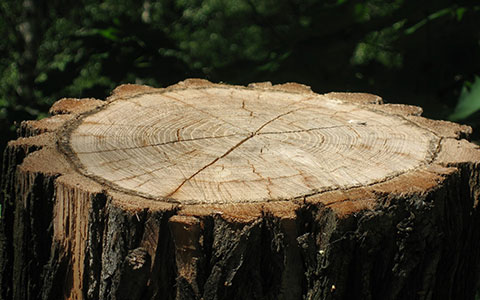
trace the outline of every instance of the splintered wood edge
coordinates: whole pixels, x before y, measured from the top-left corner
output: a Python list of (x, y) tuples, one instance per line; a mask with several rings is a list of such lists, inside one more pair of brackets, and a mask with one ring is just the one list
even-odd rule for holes
[[(434, 189), (457, 170), (458, 165), (472, 162), (477, 169), (480, 164), (480, 147), (464, 139), (471, 131), (470, 127), (449, 122), (429, 120), (419, 116), (421, 110), (410, 107), (406, 108), (400, 105), (389, 106), (385, 109), (372, 95), (358, 105), (374, 106), (372, 109), (400, 115), (420, 127), (432, 132), (440, 138), (440, 147), (431, 164), (365, 187), (354, 187), (349, 189), (328, 191), (291, 200), (266, 202), (262, 203), (208, 204), (180, 205), (182, 204), (155, 201), (136, 195), (127, 194), (105, 186), (77, 172), (60, 149), (60, 139), (64, 133), (63, 125), (80, 120), (84, 116), (93, 113), (104, 105), (105, 101), (88, 99), (85, 104), (78, 100), (73, 101), (62, 99), (60, 104), (55, 105), (54, 115), (61, 113), (75, 115), (67, 118), (54, 117), (53, 126), (45, 126), (49, 121), (29, 121), (31, 126), (41, 128), (37, 135), (22, 138), (9, 142), (8, 147), (36, 148), (34, 152), (29, 154), (18, 168), (21, 173), (40, 173), (56, 177), (56, 185), (71, 185), (86, 192), (103, 193), (116, 205), (133, 212), (143, 210), (175, 211), (178, 215), (198, 217), (216, 215), (239, 223), (249, 222), (268, 213), (283, 218), (292, 219), (300, 207), (306, 205), (320, 205), (330, 208), (340, 217), (346, 217), (354, 212), (373, 209), (378, 205), (378, 198), (380, 194), (396, 196), (425, 195)], [(111, 101), (119, 97), (125, 97), (162, 90), (134, 85), (128, 85), (117, 88), (109, 99)], [(226, 86), (221, 84), (214, 84), (207, 81), (194, 79), (181, 82), (166, 89), (212, 86)], [(305, 86), (296, 84), (281, 85), (281, 90), (301, 93), (310, 92)], [(266, 83), (252, 84), (250, 88), (276, 89), (276, 87)], [(335, 98), (340, 100), (341, 93), (335, 93)], [(341, 101), (350, 100), (351, 94)]]
[[(129, 84), (121, 85), (113, 90), (112, 95), (107, 98), (107, 102), (111, 102), (120, 99), (126, 99), (136, 97), (143, 94), (159, 93), (174, 90), (179, 90), (200, 88), (224, 88), (229, 89), (229, 88), (252, 89), (259, 89), (275, 91), (280, 91), (290, 93), (296, 93), (300, 94), (309, 93), (313, 93), (310, 87), (305, 85), (291, 82), (287, 83), (274, 85), (270, 82), (252, 83), (247, 86), (233, 85), (218, 83), (213, 83), (205, 79), (191, 78), (165, 88), (155, 88), (143, 85)], [(341, 92), (336, 94), (342, 94)]]
[(104, 101), (92, 98), (84, 98), (80, 99), (74, 98), (62, 98), (54, 103), (48, 112), (52, 115), (75, 114), (79, 114), (93, 109), (103, 105)]

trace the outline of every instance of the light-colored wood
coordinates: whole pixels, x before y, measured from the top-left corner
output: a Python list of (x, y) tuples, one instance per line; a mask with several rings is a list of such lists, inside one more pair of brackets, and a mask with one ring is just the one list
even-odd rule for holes
[[(387, 114), (363, 105), (361, 95), (349, 94), (342, 100), (339, 93), (320, 95), (302, 89), (294, 90), (278, 90), (272, 87), (268, 88), (228, 86), (207, 84), (188, 88), (180, 86), (164, 90), (153, 90), (133, 95), (115, 94), (104, 107), (71, 125), (65, 148), (80, 171), (96, 180), (121, 190), (155, 199), (185, 204), (254, 202), (292, 199), (326, 191), (374, 184), (430, 163), (437, 153), (440, 140), (435, 134), (398, 115)], [(377, 101), (381, 98), (374, 96), (369, 100)]]

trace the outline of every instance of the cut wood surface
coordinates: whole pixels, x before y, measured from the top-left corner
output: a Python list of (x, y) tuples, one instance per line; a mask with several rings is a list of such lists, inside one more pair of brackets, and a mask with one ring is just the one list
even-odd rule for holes
[[(82, 118), (68, 128), (63, 147), (81, 172), (107, 185), (150, 198), (187, 204), (198, 203), (222, 203), (255, 202), (292, 199), (329, 190), (373, 184), (429, 164), (436, 154), (441, 139), (429, 130), (418, 126), (400, 116), (390, 115), (336, 99), (334, 95), (318, 95), (306, 90), (296, 94), (289, 91), (256, 89), (213, 85), (200, 88), (153, 90), (130, 96), (115, 96), (99, 111)], [(372, 95), (372, 101), (378, 100)]]
[(480, 273), (480, 217), (477, 205), (480, 197), (480, 148), (467, 140), (471, 130), (468, 126), (423, 118), (419, 107), (384, 103), (380, 97), (363, 93), (330, 93), (321, 95), (300, 84), (255, 83), (246, 87), (212, 83), (204, 80), (190, 79), (167, 88), (160, 89), (136, 85), (119, 86), (106, 101), (91, 99), (62, 99), (51, 106), (51, 117), (38, 121), (24, 121), (19, 129), (19, 139), (10, 142), (5, 152), (1, 187), (2, 221), (0, 228), (0, 299), (473, 299)]

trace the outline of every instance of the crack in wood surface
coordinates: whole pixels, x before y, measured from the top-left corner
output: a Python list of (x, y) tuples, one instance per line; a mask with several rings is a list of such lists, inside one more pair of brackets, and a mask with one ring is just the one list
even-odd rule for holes
[[(343, 125), (337, 125), (329, 126), (317, 127), (305, 129), (293, 130), (281, 131), (277, 131), (261, 132), (257, 134), (259, 135), (282, 134), (297, 133), (308, 132), (320, 130), (334, 129), (337, 128), (348, 128), (353, 130), (354, 124), (348, 124)], [(370, 125), (372, 126), (368, 126), (368, 128), (389, 128), (388, 126), (384, 125)], [(365, 125), (356, 125), (359, 127), (363, 127)]]
[[(72, 161), (83, 174), (100, 182), (108, 184), (122, 191), (157, 200), (184, 203), (205, 203), (215, 200), (215, 204), (227, 201), (243, 202), (304, 197), (333, 189), (355, 187), (361, 184), (366, 185), (386, 179), (373, 175), (363, 180), (362, 162), (367, 161), (365, 172), (372, 166), (371, 159), (380, 166), (387, 179), (412, 169), (399, 170), (414, 165), (424, 165), (433, 160), (440, 147), (438, 141), (428, 136), (430, 146), (423, 160), (404, 144), (408, 141), (415, 147), (420, 133), (410, 137), (404, 133), (409, 127), (424, 128), (402, 118), (406, 123), (394, 122), (399, 128), (370, 113), (374, 111), (364, 107), (337, 106), (337, 101), (324, 106), (318, 97), (285, 98), (284, 102), (275, 100), (282, 95), (264, 95), (262, 90), (252, 94), (230, 92), (230, 96), (200, 89), (193, 92), (176, 90), (155, 94), (174, 109), (160, 108), (161, 116), (152, 115), (157, 104), (154, 98), (149, 98), (144, 106), (137, 98), (133, 103), (140, 109), (148, 109), (147, 118), (144, 122), (154, 126), (119, 124), (104, 124), (83, 118), (83, 124), (89, 124), (83, 130), (86, 134), (68, 135), (71, 154), (87, 154)], [(236, 153), (251, 150), (260, 152), (261, 161), (246, 159), (254, 174), (242, 176), (245, 166), (235, 160), (242, 158)], [(119, 105), (95, 118), (101, 120), (123, 117), (128, 105)], [(241, 190), (244, 180), (258, 184), (246, 183), (245, 188), (261, 192), (248, 199), (229, 192)], [(235, 151), (235, 156), (228, 160), (229, 170), (217, 172), (219, 161)], [(193, 147), (203, 153), (185, 157), (183, 151)], [(256, 141), (241, 146), (258, 135), (263, 135), (263, 146)], [(199, 134), (232, 133), (227, 135), (187, 138)], [(302, 112), (269, 126), (279, 118), (300, 110)], [(280, 176), (283, 164), (288, 172), (296, 170), (299, 174)], [(235, 109), (244, 111), (221, 114), (231, 103)], [(146, 154), (151, 160), (138, 159), (134, 150), (146, 148), (138, 152), (139, 156)], [(200, 122), (189, 123), (182, 121), (187, 117), (200, 118)], [(100, 166), (111, 166), (97, 171), (96, 152), (101, 160)], [(352, 176), (353, 182), (349, 184), (336, 178)], [(171, 173), (162, 170), (176, 166), (178, 161), (183, 163)], [(402, 166), (388, 168), (388, 158), (395, 165), (400, 162)], [(129, 127), (127, 134), (116, 136), (124, 127)], [(343, 166), (345, 161), (352, 164), (354, 169), (350, 170)], [(150, 161), (159, 155), (163, 156), (152, 165)], [(202, 140), (217, 140), (213, 142), (188, 143)], [(273, 117), (274, 111), (288, 111)], [(248, 157), (254, 157), (259, 152), (249, 152)], [(137, 157), (129, 163), (125, 156)], [(292, 178), (289, 184), (280, 178)], [(266, 164), (273, 164), (273, 168), (265, 169)], [(423, 150), (424, 143), (419, 141), (418, 146)], [(119, 160), (111, 160), (110, 152)], [(271, 106), (267, 100), (280, 104)], [(129, 120), (135, 120), (134, 116), (126, 115)], [(186, 142), (177, 146), (160, 147)], [(282, 191), (290, 189), (292, 193), (286, 194)], [(330, 172), (335, 173), (328, 177), (323, 175)], [(141, 115), (141, 111), (134, 109), (136, 114)], [(332, 161), (331, 155), (339, 157)], [(160, 180), (166, 176), (167, 183)], [(319, 164), (314, 167), (313, 159)], [(364, 149), (364, 144), (372, 146)], [(402, 162), (406, 156), (406, 166)], [(183, 109), (188, 115), (182, 115)], [(208, 156), (209, 151), (216, 151)]]
[(177, 98), (170, 95), (163, 94), (159, 94), (164, 97), (181, 103), (187, 106), (192, 108), (197, 111), (205, 114), (216, 119), (232, 126), (242, 131), (244, 131), (245, 130), (241, 128), (232, 123), (229, 122), (219, 117), (201, 109), (191, 104), (181, 100)]
[(214, 139), (218, 139), (228, 137), (245, 135), (246, 134), (242, 134), (236, 133), (238, 134), (232, 134), (220, 136), (204, 137), (195, 138), (179, 140), (174, 140), (166, 142), (153, 144), (143, 145), (138, 145), (130, 147), (120, 148), (109, 149), (93, 151), (80, 151), (74, 153), (81, 154), (102, 153), (123, 150), (132, 150), (144, 148), (155, 147), (171, 144), (188, 142), (193, 141), (201, 140)]
[[(181, 143), (200, 140), (213, 139), (218, 139), (228, 137), (246, 135), (243, 133), (237, 133), (219, 136), (199, 137), (198, 138), (182, 139), (179, 136), (179, 130), (182, 130), (177, 128), (176, 133), (177, 140), (174, 140), (160, 143), (140, 145), (136, 145), (131, 147), (108, 149), (92, 151), (79, 151), (75, 153), (79, 154), (102, 153), (115, 151), (122, 150), (131, 150), (144, 148), (161, 146), (170, 144)], [(351, 128), (352, 130), (352, 125), (337, 125), (333, 126), (329, 126), (319, 127), (297, 130), (280, 131), (260, 132), (256, 131), (255, 135), (264, 135), (283, 134), (298, 133), (329, 129), (342, 128)], [(107, 136), (95, 135), (78, 135), (81, 136), (89, 136), (105, 138)], [(384, 125), (377, 125), (375, 126), (369, 126), (369, 128), (376, 127), (388, 127)], [(273, 120), (271, 120), (263, 125), (259, 130), (260, 130)]]
[(244, 110), (248, 112), (250, 117), (253, 117), (254, 113), (254, 112), (246, 108), (245, 101), (246, 100), (242, 100), (242, 104), (241, 108)]
[(249, 140), (258, 134), (258, 132), (271, 123), (275, 121), (284, 116), (294, 112), (301, 109), (297, 108), (298, 109), (291, 110), (287, 112), (283, 113), (268, 121), (261, 126), (254, 132), (250, 134), (245, 138), (240, 141), (235, 145), (229, 149), (223, 154), (201, 168), (189, 177), (180, 183), (180, 185), (176, 187), (173, 191), (166, 195), (165, 198), (169, 198), (179, 191), (184, 184), (192, 179), (197, 175), (209, 167), (214, 164), (219, 160), (225, 157), (230, 153)]

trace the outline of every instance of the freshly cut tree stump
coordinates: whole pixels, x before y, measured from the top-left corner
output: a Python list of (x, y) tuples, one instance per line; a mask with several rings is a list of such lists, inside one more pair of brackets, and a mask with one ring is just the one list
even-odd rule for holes
[(472, 129), (466, 126), (423, 118), (419, 107), (383, 103), (380, 97), (361, 93), (314, 94), (307, 86), (292, 83), (277, 85), (258, 83), (247, 87), (216, 84), (203, 80), (191, 79), (163, 89), (134, 85), (120, 85), (106, 101), (91, 99), (62, 99), (52, 106), (50, 119), (22, 122), (19, 139), (9, 143), (4, 155), (4, 173), (2, 177), (0, 244), (0, 299), (474, 299), (480, 271), (480, 218), (478, 204), (480, 196), (480, 148), (466, 140)]

